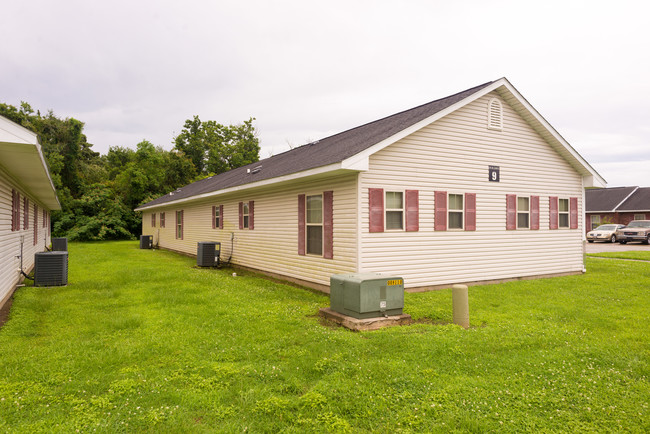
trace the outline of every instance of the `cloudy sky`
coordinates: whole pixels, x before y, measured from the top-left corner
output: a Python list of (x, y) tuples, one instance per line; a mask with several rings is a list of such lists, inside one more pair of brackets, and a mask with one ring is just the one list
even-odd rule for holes
[(111, 145), (133, 147), (144, 138), (169, 150), (184, 121), (197, 114), (202, 119), (234, 124), (255, 116), (264, 158), (288, 149), (379, 118), (505, 76), (592, 166), (613, 186), (650, 184), (650, 3), (642, 0), (590, 1), (554, 0), (536, 1), (438, 1), (381, 0), (275, 1), (167, 0), (145, 1), (32, 0), (3, 3), (0, 54), (0, 102), (17, 105), (24, 100), (43, 112), (51, 109), (59, 117), (73, 117), (85, 122), (85, 132), (95, 151), (106, 153)]

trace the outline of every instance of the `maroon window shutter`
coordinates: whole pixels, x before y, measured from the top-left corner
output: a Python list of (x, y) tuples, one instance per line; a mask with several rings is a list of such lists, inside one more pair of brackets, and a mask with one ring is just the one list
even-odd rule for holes
[(326, 259), (333, 259), (333, 191), (325, 191), (323, 194), (323, 257)]
[(569, 201), (570, 203), (570, 229), (577, 229), (578, 227), (578, 198), (576, 197), (571, 197)]
[(447, 191), (435, 191), (434, 194), (435, 201), (434, 208), (434, 231), (445, 231), (447, 228)]
[(476, 193), (465, 193), (465, 231), (476, 231)]
[(175, 238), (178, 239), (179, 239), (178, 232), (179, 216), (179, 212), (177, 211), (175, 212), (174, 213), (175, 217), (175, 221), (173, 229), (174, 229), (175, 233)]
[(17, 228), (16, 212), (17, 202), (17, 195), (18, 193), (14, 190), (12, 190), (12, 221), (11, 230), (16, 232)]
[(540, 226), (539, 221), (539, 196), (531, 196), (530, 207), (530, 218), (531, 216), (530, 229), (533, 230), (539, 230)]
[(215, 220), (216, 216), (216, 206), (212, 206), (212, 229), (216, 229), (216, 224)]
[(558, 229), (558, 197), (549, 197), (549, 229)]
[(512, 194), (506, 194), (506, 230), (516, 230), (516, 195)]
[(249, 201), (249, 230), (253, 230), (254, 228), (254, 201)]
[(243, 202), (239, 202), (239, 229), (243, 229)]
[(419, 190), (405, 190), (405, 202), (406, 212), (405, 216), (406, 224), (406, 231), (419, 231)]
[(220, 218), (219, 223), (219, 229), (223, 229), (224, 214), (223, 211), (224, 207), (223, 205), (219, 205), (219, 214)]
[(24, 211), (23, 220), (23, 229), (29, 229), (29, 202), (27, 198), (25, 198), (27, 197), (23, 198), (23, 207)]
[(298, 255), (305, 255), (306, 237), (306, 200), (304, 194), (300, 194), (298, 197)]
[(37, 227), (38, 221), (38, 207), (35, 203), (34, 206), (34, 237), (33, 244), (36, 245), (38, 240), (38, 225)]
[(380, 188), (369, 188), (369, 232), (384, 232), (384, 190)]

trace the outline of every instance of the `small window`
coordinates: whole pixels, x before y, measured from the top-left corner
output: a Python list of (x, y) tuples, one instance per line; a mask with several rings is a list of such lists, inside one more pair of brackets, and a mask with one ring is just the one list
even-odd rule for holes
[(156, 213), (152, 213), (151, 218), (151, 225), (152, 227), (156, 227)]
[(527, 197), (517, 197), (517, 229), (526, 229), (530, 227), (530, 199)]
[(591, 230), (593, 230), (597, 228), (601, 223), (600, 224), (601, 220), (600, 215), (592, 215), (591, 218)]
[(23, 200), (24, 213), (23, 218), (23, 229), (25, 230), (29, 229), (29, 202), (26, 196)]
[(322, 195), (306, 196), (306, 240), (307, 254), (322, 255), (323, 251), (323, 200)]
[(559, 199), (559, 214), (558, 212), (559, 220), (559, 228), (569, 228), (569, 199)]
[(220, 205), (219, 207), (218, 205), (214, 207), (214, 228), (220, 228), (221, 226), (221, 214)]
[(645, 214), (634, 214), (634, 220), (645, 220)]
[(463, 217), (464, 213), (463, 194), (449, 194), (448, 199), (448, 229), (463, 229)]
[(502, 105), (498, 98), (491, 98), (488, 103), (488, 129), (500, 131), (504, 130), (503, 129), (503, 114)]
[(183, 211), (176, 211), (176, 238), (178, 239), (182, 239), (183, 237)]
[(242, 212), (243, 224), (243, 228), (249, 228), (249, 219), (250, 215), (249, 204), (250, 203), (247, 202), (243, 203)]
[(386, 230), (403, 230), (403, 214), (404, 216), (403, 196), (403, 192), (386, 192), (386, 201), (385, 220)]
[(161, 228), (165, 228), (165, 212), (161, 212), (160, 215), (160, 226)]
[(47, 212), (44, 208), (43, 210), (43, 227), (45, 228), (47, 225)]

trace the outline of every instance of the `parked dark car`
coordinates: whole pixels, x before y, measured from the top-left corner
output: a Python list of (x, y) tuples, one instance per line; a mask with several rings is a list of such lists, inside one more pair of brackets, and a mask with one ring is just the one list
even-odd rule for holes
[(624, 227), (624, 225), (618, 224), (605, 224), (599, 226), (591, 231), (588, 232), (586, 236), (588, 242), (591, 243), (595, 241), (611, 242), (614, 243), (617, 241), (616, 231)]
[(650, 244), (650, 220), (635, 220), (616, 232), (616, 236), (620, 244), (625, 244), (628, 242), (637, 241), (642, 242), (645, 244)]

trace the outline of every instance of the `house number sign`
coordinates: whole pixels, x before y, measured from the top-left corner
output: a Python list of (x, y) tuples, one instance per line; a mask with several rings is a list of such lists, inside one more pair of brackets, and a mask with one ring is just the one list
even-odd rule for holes
[(489, 166), (489, 181), (494, 182), (499, 182), (500, 180), (500, 171), (499, 166)]

